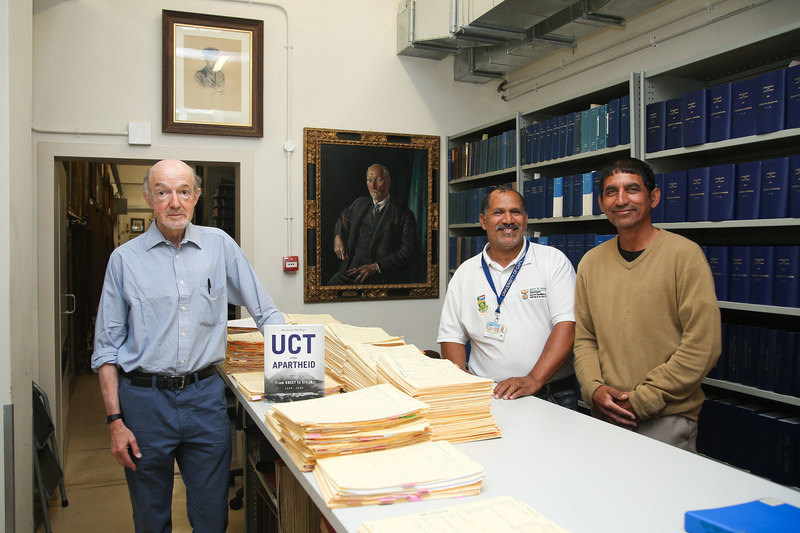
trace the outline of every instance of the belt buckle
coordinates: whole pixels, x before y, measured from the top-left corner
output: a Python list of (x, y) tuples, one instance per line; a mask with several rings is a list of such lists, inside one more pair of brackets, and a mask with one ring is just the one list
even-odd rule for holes
[(169, 390), (179, 390), (184, 388), (186, 384), (186, 375), (182, 376), (169, 376), (168, 387)]

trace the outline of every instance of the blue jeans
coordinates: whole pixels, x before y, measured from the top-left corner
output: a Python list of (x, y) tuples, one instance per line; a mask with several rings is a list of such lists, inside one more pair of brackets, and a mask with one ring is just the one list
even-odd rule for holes
[(175, 462), (177, 461), (186, 489), (188, 519), (194, 531), (223, 533), (227, 526), (228, 477), (231, 459), (231, 433), (224, 392), (225, 386), (219, 375), (214, 375), (179, 390), (172, 390), (133, 386), (127, 378), (120, 376), (119, 397), (125, 423), (134, 434), (142, 454), (142, 459), (135, 459), (136, 471), (125, 469), (137, 533), (166, 533), (172, 530), (171, 509)]
[(576, 381), (573, 387), (553, 393), (540, 393), (535, 396), (537, 397), (558, 405), (573, 410), (577, 410), (579, 395), (577, 381)]

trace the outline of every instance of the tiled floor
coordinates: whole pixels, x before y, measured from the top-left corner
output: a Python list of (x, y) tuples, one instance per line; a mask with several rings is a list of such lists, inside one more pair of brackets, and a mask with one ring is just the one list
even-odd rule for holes
[[(118, 532), (133, 531), (132, 513), (123, 469), (109, 452), (109, 436), (103, 420), (105, 414), (97, 375), (78, 376), (70, 402), (67, 448), (64, 458), (65, 485), (69, 506), (61, 508), (60, 492), (49, 504), (49, 513), (52, 530), (58, 533), (85, 533), (89, 531), (113, 531)], [(176, 474), (173, 501), (173, 532), (180, 533), (192, 531), (185, 510), (185, 490), (180, 475)], [(244, 510), (229, 510), (229, 521), (228, 532), (244, 532)], [(41, 522), (35, 532), (44, 532), (44, 526)], [(241, 478), (237, 478), (237, 484), (241, 485)], [(232, 487), (231, 496), (236, 491)]]

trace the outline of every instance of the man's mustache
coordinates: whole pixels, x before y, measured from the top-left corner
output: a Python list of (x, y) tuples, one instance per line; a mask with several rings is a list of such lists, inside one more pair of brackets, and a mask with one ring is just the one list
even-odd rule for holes
[(519, 225), (515, 223), (510, 223), (512, 224), (499, 224), (496, 228), (497, 231), (500, 231), (508, 229), (513, 230), (519, 230), (520, 226)]

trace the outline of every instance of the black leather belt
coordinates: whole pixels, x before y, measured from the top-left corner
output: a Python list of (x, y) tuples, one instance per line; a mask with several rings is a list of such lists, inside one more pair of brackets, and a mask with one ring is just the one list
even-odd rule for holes
[(176, 376), (171, 376), (138, 372), (120, 372), (122, 376), (130, 380), (131, 385), (139, 387), (150, 387), (154, 386), (160, 389), (179, 390), (198, 381), (205, 379), (217, 373), (216, 366), (212, 365), (196, 372), (184, 375)]
[(572, 388), (576, 388), (577, 382), (576, 377), (574, 375), (555, 381), (551, 381), (544, 385), (536, 395), (538, 397), (542, 397), (552, 395)]

